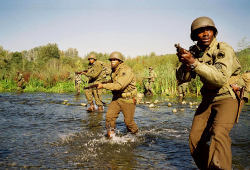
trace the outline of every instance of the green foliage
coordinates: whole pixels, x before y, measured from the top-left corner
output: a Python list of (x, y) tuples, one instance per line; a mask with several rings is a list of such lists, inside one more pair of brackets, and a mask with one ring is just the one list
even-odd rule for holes
[(17, 87), (15, 82), (13, 80), (9, 80), (5, 79), (6, 80), (0, 80), (0, 92), (7, 92), (16, 91)]
[[(79, 58), (77, 49), (71, 48), (65, 51), (60, 51), (57, 46), (57, 44), (46, 44), (48, 45), (36, 47), (28, 51), (16, 52), (9, 52), (0, 46), (0, 92), (9, 91), (16, 91), (17, 87), (16, 76), (18, 71), (22, 73), (26, 82), (24, 92), (34, 92), (38, 91), (45, 92), (55, 92), (59, 93), (70, 92), (75, 92), (74, 81), (74, 71), (81, 71), (87, 69), (88, 65), (87, 55), (83, 58)], [(136, 85), (139, 92), (143, 92), (146, 81), (144, 78), (148, 76), (148, 67), (152, 66), (157, 76), (153, 88), (156, 94), (174, 95), (177, 91), (176, 86), (177, 86), (176, 82), (175, 71), (179, 62), (177, 57), (175, 54), (157, 55), (153, 52), (149, 55), (138, 56), (135, 58), (126, 58), (125, 63), (131, 67), (137, 79), (137, 83)], [(246, 48), (236, 53), (236, 54), (240, 61), (242, 66), (242, 72), (249, 70), (250, 62), (250, 48)], [(199, 95), (199, 92), (202, 85), (198, 77), (189, 84), (189, 93)], [(90, 52), (96, 54), (98, 60), (103, 61), (108, 67), (111, 63), (108, 60), (110, 54), (104, 53)], [(82, 75), (83, 81), (87, 81), (86, 77)]]
[(236, 54), (238, 57), (240, 61), (242, 68), (242, 72), (244, 72), (248, 70), (250, 70), (250, 48), (245, 48), (247, 49), (241, 50), (241, 51), (236, 53)]

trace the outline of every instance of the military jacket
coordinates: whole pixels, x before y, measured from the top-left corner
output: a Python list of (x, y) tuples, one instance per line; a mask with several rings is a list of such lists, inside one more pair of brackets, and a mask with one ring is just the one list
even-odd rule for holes
[[(196, 67), (192, 71), (188, 71), (188, 69), (185, 69), (185, 66), (179, 68), (178, 72), (184, 72), (182, 73), (190, 76), (184, 76), (180, 74), (176, 77), (181, 82), (190, 81), (190, 77), (195, 77), (195, 75), (198, 75), (203, 83), (203, 88), (202, 86), (201, 93), (204, 98), (210, 98), (214, 101), (220, 100), (226, 98), (231, 97), (235, 98), (235, 94), (233, 93), (232, 89), (229, 84), (229, 79), (233, 76), (237, 76), (240, 72), (241, 67), (239, 61), (234, 52), (233, 48), (226, 43), (222, 42), (218, 43), (215, 37), (214, 39), (208, 48), (203, 52), (196, 50), (197, 46), (190, 47), (190, 51), (196, 59), (195, 63)], [(185, 79), (187, 80), (180, 80)]]
[(155, 70), (151, 70), (150, 72), (149, 70), (149, 80), (150, 82), (154, 82), (156, 77), (156, 75), (154, 71)]
[(131, 68), (126, 65), (123, 63), (122, 63), (118, 65), (116, 69), (112, 71), (111, 76), (111, 81), (112, 83), (103, 84), (103, 88), (107, 89), (112, 91), (113, 96), (113, 100), (121, 99), (128, 102), (133, 102), (133, 98), (135, 98), (137, 94), (136, 84), (136, 80)]
[(98, 61), (96, 61), (91, 65), (89, 65), (87, 73), (82, 73), (84, 74), (89, 78), (89, 82), (88, 83), (92, 84), (104, 81), (105, 79), (106, 74), (103, 69), (102, 63)]

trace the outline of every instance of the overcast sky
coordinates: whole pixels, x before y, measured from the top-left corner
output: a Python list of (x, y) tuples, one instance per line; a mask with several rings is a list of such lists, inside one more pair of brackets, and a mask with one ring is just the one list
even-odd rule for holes
[(57, 43), (61, 50), (65, 50), (69, 48), (75, 48), (79, 51), (79, 55), (83, 56), (92, 51), (107, 53), (114, 51), (120, 51), (126, 56), (134, 57), (138, 55), (143, 55), (155, 52), (157, 55), (169, 53), (175, 53), (174, 43), (179, 43), (186, 48), (193, 44), (190, 38), (190, 27), (193, 20), (200, 16), (210, 16), (214, 21), (218, 30), (218, 40), (227, 42), (237, 51), (239, 41), (246, 37), (248, 42), (250, 37), (250, 0), (145, 0), (0, 0), (0, 44), (5, 49), (12, 51), (17, 51), (28, 50), (32, 48), (50, 43)]

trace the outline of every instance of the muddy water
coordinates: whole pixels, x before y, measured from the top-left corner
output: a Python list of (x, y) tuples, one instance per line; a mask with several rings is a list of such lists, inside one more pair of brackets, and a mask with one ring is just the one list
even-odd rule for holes
[[(26, 94), (2, 93), (0, 96), (0, 168), (65, 168), (119, 169), (197, 169), (190, 155), (188, 145), (188, 136), (192, 120), (196, 105), (191, 106), (188, 104), (179, 105), (170, 99), (162, 98), (157, 98), (159, 101), (154, 108), (149, 108), (149, 104), (141, 104), (137, 105), (135, 116), (135, 120), (140, 128), (140, 132), (136, 135), (126, 134), (126, 130), (123, 120), (122, 113), (117, 120), (117, 136), (112, 140), (105, 139), (105, 113), (86, 113), (86, 108), (80, 104), (86, 102), (84, 96), (75, 97), (73, 94), (56, 94), (40, 93)], [(232, 140), (233, 166), (234, 169), (250, 169), (249, 159), (250, 155), (249, 110), (250, 106), (245, 106), (239, 122), (234, 128), (231, 133)], [(110, 102), (111, 96), (107, 95), (103, 97), (106, 103)], [(168, 107), (168, 102), (172, 102), (172, 106)], [(174, 108), (178, 109), (176, 113), (172, 112)], [(196, 99), (187, 99), (189, 101), (196, 101)]]

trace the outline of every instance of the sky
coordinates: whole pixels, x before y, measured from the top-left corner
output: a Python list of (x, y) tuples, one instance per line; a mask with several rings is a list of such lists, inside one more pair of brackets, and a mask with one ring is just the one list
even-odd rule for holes
[(93, 51), (103, 53), (110, 53), (113, 51), (119, 51), (126, 56), (133, 57), (140, 55), (149, 55), (152, 51), (158, 55), (175, 53), (174, 43), (180, 43), (185, 49), (194, 44), (190, 38), (190, 29), (192, 21), (196, 18), (202, 16), (207, 16), (213, 19), (218, 30), (217, 40), (229, 43), (236, 51), (239, 48), (238, 43), (245, 38), (248, 43), (250, 40), (250, 0), (0, 0), (0, 46), (9, 51), (16, 51), (29, 50), (35, 47), (45, 45), (49, 43), (56, 43), (61, 51), (70, 48), (76, 48), (82, 57)]

